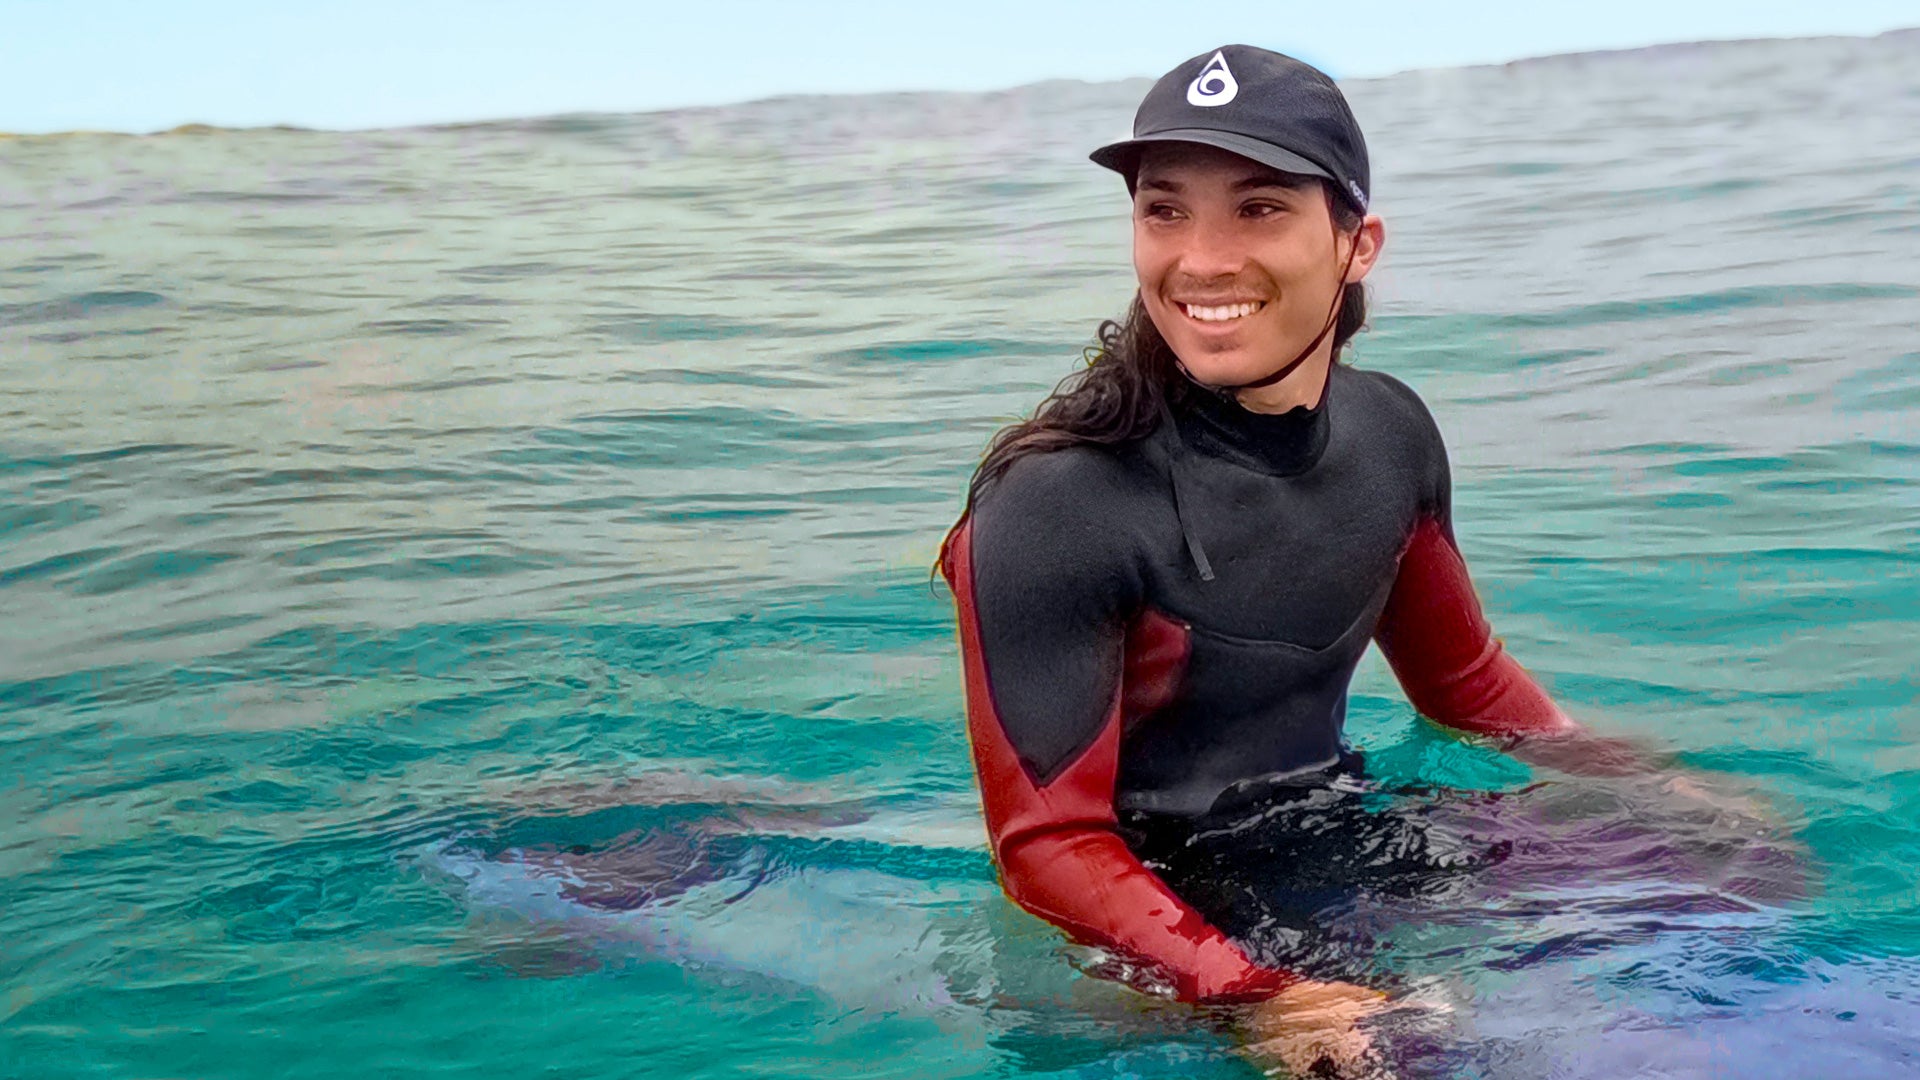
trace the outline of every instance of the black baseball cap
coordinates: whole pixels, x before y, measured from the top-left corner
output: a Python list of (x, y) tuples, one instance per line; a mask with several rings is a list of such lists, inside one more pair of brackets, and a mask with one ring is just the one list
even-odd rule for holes
[(1234, 44), (1190, 59), (1160, 78), (1137, 109), (1131, 139), (1101, 147), (1090, 155), (1093, 161), (1133, 179), (1143, 147), (1158, 142), (1192, 142), (1223, 149), (1285, 172), (1328, 178), (1347, 201), (1364, 213), (1370, 201), (1369, 161), (1363, 135), (1341, 91), (1329, 76), (1300, 60), (1257, 47)]

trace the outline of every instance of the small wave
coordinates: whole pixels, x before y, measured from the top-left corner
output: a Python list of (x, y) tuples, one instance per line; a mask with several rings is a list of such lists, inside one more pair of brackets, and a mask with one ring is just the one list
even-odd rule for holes
[(419, 319), (388, 319), (371, 321), (361, 324), (360, 332), (377, 335), (438, 336), (456, 336), (488, 328), (506, 325), (506, 320), (494, 319), (476, 319), (460, 320), (437, 318)]
[(1756, 286), (1629, 301), (1613, 301), (1577, 306), (1551, 312), (1492, 315), (1483, 317), (1488, 325), (1505, 329), (1566, 328), (1702, 315), (1753, 308), (1781, 308), (1875, 300), (1906, 300), (1920, 297), (1920, 288), (1897, 284), (1832, 283), (1812, 285)]
[(23, 325), (74, 320), (163, 305), (169, 301), (159, 293), (137, 290), (93, 291), (48, 301), (0, 304), (0, 324)]
[(713, 316), (635, 316), (627, 318), (601, 320), (583, 327), (584, 333), (635, 343), (661, 343), (733, 340), (738, 338), (783, 336), (790, 331), (786, 328), (750, 323)]

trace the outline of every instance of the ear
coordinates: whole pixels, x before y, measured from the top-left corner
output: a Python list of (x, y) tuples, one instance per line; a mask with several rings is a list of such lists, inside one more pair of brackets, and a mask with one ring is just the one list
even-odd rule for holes
[(1353, 257), (1345, 278), (1345, 283), (1355, 283), (1364, 279), (1379, 259), (1385, 240), (1384, 222), (1377, 214), (1368, 214), (1364, 218), (1359, 228), (1353, 236), (1354, 249)]

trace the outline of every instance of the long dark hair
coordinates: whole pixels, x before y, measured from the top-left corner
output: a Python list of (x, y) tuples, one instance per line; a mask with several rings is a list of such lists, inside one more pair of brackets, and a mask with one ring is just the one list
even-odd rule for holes
[[(1149, 435), (1159, 423), (1162, 403), (1175, 407), (1200, 390), (1179, 372), (1172, 350), (1153, 323), (1137, 292), (1122, 321), (1102, 321), (1097, 331), (1098, 344), (1085, 350), (1085, 366), (1061, 381), (1030, 418), (1002, 429), (993, 437), (970, 483), (961, 522), (973, 511), (976, 500), (1020, 458), (1082, 444), (1116, 445)], [(1363, 284), (1347, 283), (1331, 338), (1334, 360), (1367, 320), (1367, 300)], [(1361, 226), (1362, 214), (1324, 183), (1335, 228), (1350, 234)], [(939, 565), (944, 570), (952, 529), (940, 548)]]

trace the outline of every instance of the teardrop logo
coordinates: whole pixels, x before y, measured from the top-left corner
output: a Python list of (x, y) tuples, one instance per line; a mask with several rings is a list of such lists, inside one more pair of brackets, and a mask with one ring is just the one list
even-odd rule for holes
[(1227, 65), (1222, 51), (1216, 51), (1187, 89), (1187, 100), (1192, 105), (1202, 107), (1220, 106), (1231, 102), (1238, 93), (1238, 84)]

